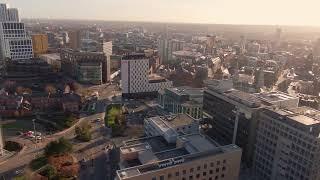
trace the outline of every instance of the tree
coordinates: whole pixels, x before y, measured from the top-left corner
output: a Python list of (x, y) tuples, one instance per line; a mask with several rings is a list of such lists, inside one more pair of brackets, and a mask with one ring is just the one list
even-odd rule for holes
[(47, 84), (45, 88), (45, 90), (49, 95), (50, 97), (51, 94), (55, 94), (56, 93), (56, 89), (53, 85), (49, 84)]
[(86, 123), (81, 126), (82, 127), (77, 126), (75, 129), (76, 138), (81, 141), (87, 142), (91, 140), (92, 139), (92, 135), (90, 131), (91, 126), (88, 124)]
[(4, 86), (6, 90), (7, 91), (12, 94), (15, 92), (16, 82), (14, 81), (7, 80), (4, 82)]
[(61, 155), (66, 154), (72, 152), (73, 147), (71, 143), (66, 139), (62, 137), (62, 138), (58, 139), (60, 140), (50, 142), (45, 148), (45, 154), (47, 157), (55, 155)]
[(46, 167), (41, 173), (42, 175), (46, 177), (50, 180), (55, 179), (57, 175), (57, 170), (52, 166), (50, 165)]

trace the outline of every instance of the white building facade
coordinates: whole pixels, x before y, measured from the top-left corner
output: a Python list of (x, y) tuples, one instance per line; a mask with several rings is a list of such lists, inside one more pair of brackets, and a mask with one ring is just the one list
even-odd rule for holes
[(18, 10), (14, 8), (11, 8), (7, 9), (5, 4), (0, 4), (0, 16), (5, 15), (4, 16), (0, 18), (0, 33), (1, 57), (2, 59), (9, 58), (12, 60), (22, 60), (29, 59), (33, 57), (32, 42), (31, 38), (27, 36), (24, 23), (20, 23), (19, 20)]
[(138, 54), (134, 55), (129, 55), (124, 57), (121, 61), (121, 80), (122, 92), (123, 96), (136, 94), (137, 95), (146, 95), (150, 93), (154, 93), (157, 94), (157, 91), (172, 86), (172, 82), (162, 78), (163, 79), (157, 79), (155, 80), (149, 79), (149, 59), (148, 59), (142, 54)]

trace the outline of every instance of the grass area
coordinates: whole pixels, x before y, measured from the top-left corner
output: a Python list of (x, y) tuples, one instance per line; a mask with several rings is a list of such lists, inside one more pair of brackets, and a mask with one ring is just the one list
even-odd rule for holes
[(23, 124), (16, 122), (11, 122), (13, 123), (4, 124), (3, 123), (2, 128), (7, 129), (15, 130), (16, 129), (25, 129), (26, 128)]
[(15, 177), (14, 176), (13, 180), (27, 180), (27, 177), (23, 175), (20, 175)]
[(43, 156), (41, 156), (37, 158), (32, 160), (30, 164), (30, 168), (34, 171), (39, 169), (44, 166), (47, 165), (48, 162), (47, 157)]

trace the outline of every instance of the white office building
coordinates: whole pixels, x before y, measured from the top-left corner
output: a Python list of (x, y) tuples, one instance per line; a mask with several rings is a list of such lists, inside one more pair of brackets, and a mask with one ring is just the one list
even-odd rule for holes
[(29, 59), (33, 57), (32, 42), (31, 38), (27, 36), (25, 29), (24, 23), (14, 22), (1, 22), (0, 25), (0, 31), (1, 51), (1, 55), (3, 59), (5, 58), (9, 58), (12, 60), (22, 60)]
[(154, 74), (149, 74), (149, 59), (146, 58), (144, 54), (136, 54), (132, 55), (128, 55), (123, 57), (121, 61), (121, 79), (122, 93), (123, 97), (136, 97), (141, 96), (152, 95), (156, 96), (158, 91), (168, 87), (172, 87), (172, 82), (167, 80), (164, 78)]
[(19, 19), (18, 10), (14, 8), (9, 8), (4, 4), (0, 4), (0, 35), (1, 57), (2, 59), (9, 58), (12, 60), (22, 60), (29, 59), (33, 57), (32, 42), (31, 38), (27, 36), (24, 23), (19, 22)]

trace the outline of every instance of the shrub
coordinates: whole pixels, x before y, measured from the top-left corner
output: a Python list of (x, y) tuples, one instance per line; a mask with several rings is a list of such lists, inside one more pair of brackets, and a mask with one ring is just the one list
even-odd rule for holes
[(30, 164), (31, 169), (34, 170), (34, 171), (39, 169), (44, 166), (48, 163), (47, 158), (45, 156), (41, 156), (37, 158), (32, 160)]
[(47, 157), (50, 156), (55, 155), (59, 155), (68, 153), (72, 152), (72, 145), (68, 140), (64, 138), (60, 138), (58, 141), (54, 141), (49, 143), (45, 148), (45, 154)]

